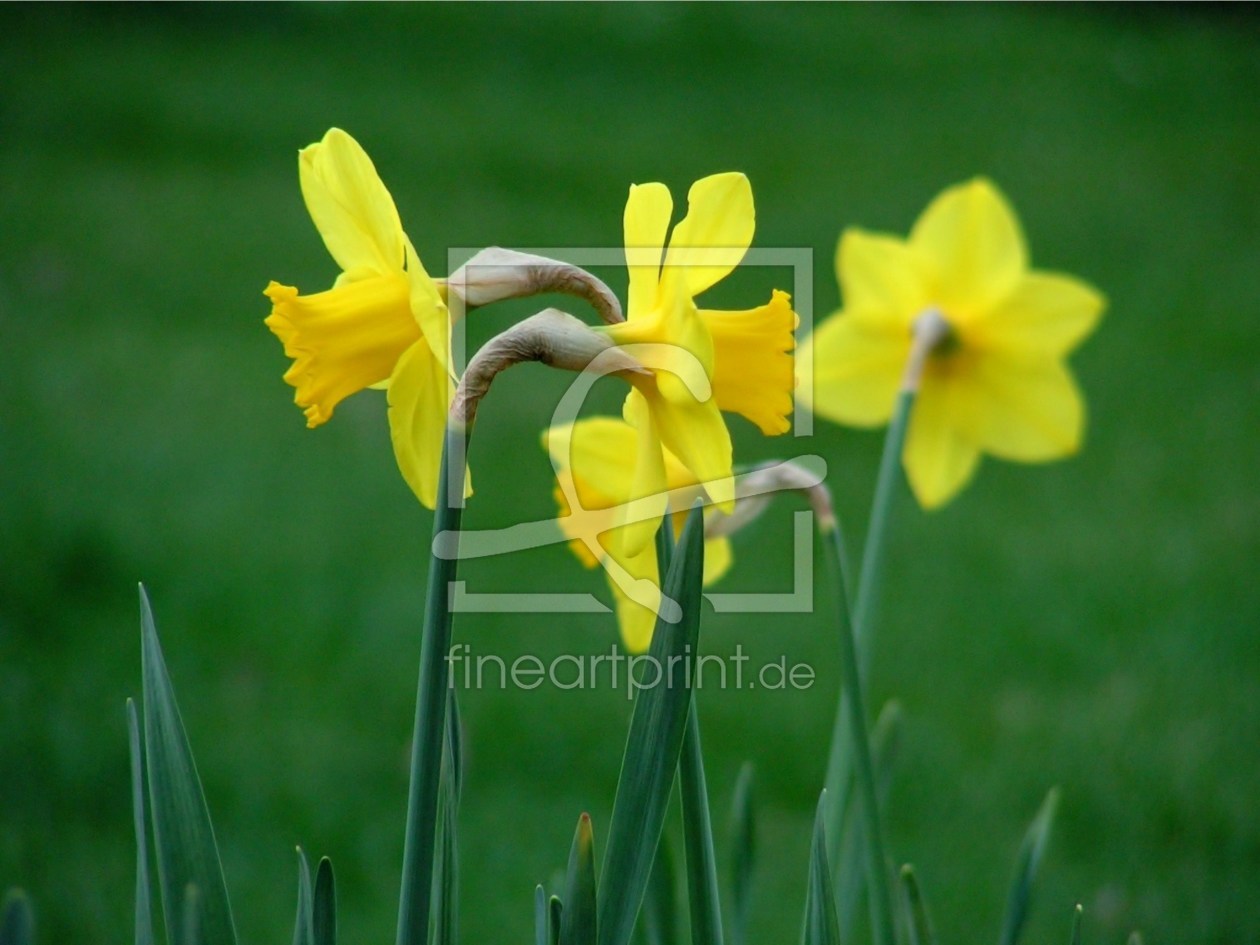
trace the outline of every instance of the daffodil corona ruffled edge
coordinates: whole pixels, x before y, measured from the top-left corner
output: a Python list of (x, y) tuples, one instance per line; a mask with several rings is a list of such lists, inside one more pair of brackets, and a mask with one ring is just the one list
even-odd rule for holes
[[(641, 441), (638, 432), (623, 420), (609, 417), (594, 417), (556, 426), (545, 432), (542, 439), (557, 475), (555, 495), (561, 516), (556, 520), (574, 553), (587, 568), (603, 567), (612, 592), (621, 636), (626, 649), (635, 653), (646, 651), (650, 643), (661, 602), (656, 547), (654, 541), (634, 554), (627, 554), (620, 533), (634, 497), (634, 477)], [(699, 484), (682, 461), (665, 448), (663, 452), (663, 470), (671, 519), (677, 538), (691, 504), (704, 494)], [(706, 538), (703, 582), (706, 586), (722, 577), (734, 562), (728, 537)], [(661, 523), (658, 517), (652, 524), (654, 529)]]
[(284, 376), (312, 429), (330, 419), (341, 400), (368, 387), (387, 386), (391, 440), (401, 473), (420, 501), (431, 509), (435, 506), (444, 428), (453, 387), (450, 372), (450, 316), (438, 285), (430, 278), (402, 227), (396, 206), (366, 152), (351, 135), (334, 127), (318, 142), (299, 151), (299, 178), (304, 201), (329, 253), (342, 271), (330, 290), (302, 296), (296, 288), (272, 281), (264, 292), (274, 307), (264, 323), (279, 337), (292, 364)]
[(937, 508), (952, 499), (972, 477), (982, 454), (1023, 462), (1044, 462), (1068, 456), (1080, 449), (1085, 421), (1084, 401), (1065, 359), (1096, 327), (1106, 304), (1102, 293), (1075, 277), (1031, 269), (1021, 224), (1003, 194), (988, 179), (978, 178), (949, 188), (934, 199), (915, 223), (908, 239), (851, 229), (842, 234), (835, 261), (844, 307), (815, 330), (798, 351), (803, 378), (799, 396), (814, 413), (849, 426), (874, 427), (889, 421), (909, 355), (914, 324), (924, 313), (934, 309), (949, 324), (949, 338), (928, 356), (910, 421), (902, 459), (912, 488), (922, 507)]

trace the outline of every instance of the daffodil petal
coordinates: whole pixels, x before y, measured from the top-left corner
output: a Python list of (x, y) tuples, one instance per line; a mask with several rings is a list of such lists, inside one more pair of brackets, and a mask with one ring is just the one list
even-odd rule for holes
[(411, 310), (433, 354), (440, 360), (452, 379), (456, 379), (450, 351), (450, 312), (437, 286), (425, 269), (411, 241), (404, 235), (406, 266)]
[(630, 461), (635, 457), (640, 437), (634, 428), (620, 419), (609, 417), (592, 417), (553, 427), (548, 433), (546, 445), (554, 466), (571, 470), (578, 488), (578, 498), (585, 507), (627, 501), (631, 496), (634, 483), (634, 464)]
[[(723, 511), (728, 513), (734, 509), (734, 481), (732, 475), (732, 447), (729, 432), (715, 400), (672, 402), (658, 396), (644, 399), (648, 406), (661, 443), (689, 469), (699, 484), (703, 486), (711, 501)], [(629, 397), (643, 396), (636, 390)]]
[(961, 434), (957, 420), (959, 409), (955, 389), (944, 378), (929, 371), (913, 406), (903, 454), (903, 460), (912, 490), (923, 509), (932, 509), (942, 506), (956, 495), (973, 475), (979, 460), (978, 447)]
[(959, 399), (966, 406), (958, 411), (957, 424), (965, 436), (986, 452), (1002, 459), (1027, 462), (1043, 462), (1068, 456), (1079, 450), (1083, 434), (1085, 415), (1083, 398), (1069, 369), (1060, 359), (1048, 357), (1014, 357), (989, 353), (985, 357), (977, 358), (964, 377), (958, 377)]
[(617, 530), (618, 536), (614, 544), (620, 557), (627, 558), (636, 556), (652, 543), (668, 506), (667, 484), (662, 447), (657, 428), (656, 419), (645, 398), (637, 390), (632, 390), (625, 401), (623, 412), (636, 437), (632, 483), (619, 517), (624, 526)]
[(1027, 270), (1027, 251), (1019, 222), (1005, 198), (989, 180), (979, 178), (950, 188), (935, 198), (915, 223), (910, 236), (910, 246), (930, 258), (937, 268), (937, 302), (952, 322), (963, 325), (980, 316), (991, 306), (1009, 294)]
[(672, 198), (668, 188), (662, 183), (653, 182), (641, 185), (631, 185), (623, 217), (623, 228), (626, 258), (629, 277), (627, 308), (627, 319), (633, 319), (650, 310), (654, 304), (666, 235), (673, 209)]
[(837, 246), (836, 269), (846, 311), (864, 313), (887, 322), (891, 328), (904, 332), (910, 331), (916, 317), (933, 303), (931, 262), (920, 252), (901, 239), (892, 236), (871, 233), (858, 229), (847, 229)]
[(755, 213), (751, 185), (743, 173), (729, 172), (709, 176), (696, 181), (688, 192), (688, 215), (674, 228), (666, 254), (664, 278), (676, 275), (682, 279), (692, 297), (699, 294), (729, 274), (743, 258), (752, 241), (755, 228)]
[(355, 139), (341, 129), (333, 128), (328, 131), (322, 140), (299, 151), (299, 180), (306, 206), (330, 254), (343, 270), (369, 268), (380, 274), (401, 270), (403, 262), (402, 227), (396, 207), (369, 157)]
[(1095, 329), (1105, 307), (1105, 297), (1091, 286), (1070, 276), (1036, 271), (1025, 274), (1010, 295), (974, 324), (972, 333), (976, 342), (987, 348), (999, 349), (1007, 352), (1059, 356), (1067, 354)]
[(860, 427), (875, 427), (887, 422), (891, 415), (910, 348), (910, 333), (886, 318), (842, 311), (825, 320), (797, 349), (796, 360), (802, 379), (795, 396), (815, 414), (837, 422)]
[[(423, 338), (414, 343), (400, 358), (392, 374), (387, 394), (390, 432), (396, 460), (404, 478), (422, 504), (431, 509), (435, 508), (448, 407), (452, 391), (449, 378), (441, 362), (436, 358)], [(471, 494), (470, 478), (466, 477), (466, 496)]]
[(654, 544), (649, 544), (638, 555), (616, 560), (629, 579), (640, 583), (636, 584), (639, 593), (649, 598), (643, 604), (631, 598), (610, 570), (607, 574), (610, 588), (613, 594), (619, 628), (624, 646), (630, 653), (642, 653), (648, 649), (653, 635), (661, 598), (657, 558)]

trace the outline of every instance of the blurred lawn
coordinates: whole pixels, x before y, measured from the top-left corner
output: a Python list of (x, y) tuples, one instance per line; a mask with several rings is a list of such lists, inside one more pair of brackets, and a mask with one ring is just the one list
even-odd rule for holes
[[(1063, 785), (1063, 803), (1029, 941), (1064, 941), (1073, 902), (1085, 903), (1088, 939), (1115, 942), (1138, 926), (1151, 942), (1260, 942), (1260, 590), (1258, 262), (1260, 258), (1260, 23), (1242, 13), (1210, 8), (855, 6), (3, 6), (0, 18), (0, 882), (33, 890), (45, 943), (128, 940), (133, 876), (123, 700), (140, 688), (135, 581), (148, 583), (209, 798), (244, 940), (283, 941), (292, 920), (294, 843), (335, 860), (346, 941), (386, 941), (392, 936), (429, 515), (412, 501), (393, 465), (380, 396), (361, 394), (316, 434), (306, 431), (283, 383), (280, 346), (262, 327), (268, 278), (321, 289), (335, 273), (300, 203), (294, 153), (335, 123), (353, 132), (374, 157), (431, 272), (444, 272), (447, 246), (617, 246), (627, 184), (665, 179), (680, 197), (695, 176), (734, 167), (751, 175), (760, 215), (756, 246), (812, 248), (817, 314), (838, 304), (830, 259), (846, 224), (903, 232), (939, 188), (980, 172), (993, 176), (1022, 213), (1036, 265), (1080, 274), (1110, 294), (1107, 321), (1074, 361), (1091, 406), (1090, 442), (1078, 460), (1038, 469), (989, 463), (959, 501), (930, 517), (903, 502), (894, 530), (873, 697), (903, 699), (908, 733), (889, 818), (893, 854), (916, 863), (946, 943), (994, 937), (1019, 833), (1050, 784)], [(616, 693), (470, 692), (462, 701), (471, 744), (462, 829), (466, 941), (526, 940), (534, 885), (561, 869), (579, 810), (606, 828), (628, 706)], [(784, 942), (798, 935), (810, 817), (821, 777), (838, 672), (825, 619), (709, 615), (706, 649), (813, 663), (821, 682), (807, 693), (705, 691), (706, 745), (716, 808), (724, 811), (741, 761), (757, 762), (763, 814), (755, 940)], [(473, 454), (480, 491), (466, 518), (474, 528), (551, 515), (549, 468), (536, 439), (565, 380), (531, 368), (503, 377), (486, 404)], [(603, 652), (614, 637), (610, 618), (494, 614), (459, 619), (456, 636), (483, 654)], [(829, 458), (840, 508), (860, 538), (881, 437), (819, 425), (815, 439), (766, 441), (741, 424), (735, 446), (744, 461), (812, 450)], [(470, 590), (604, 590), (557, 546), (466, 567)], [(740, 535), (727, 589), (784, 589), (791, 531), (783, 513)], [(527, 308), (479, 312), (470, 335), (480, 340)], [(617, 390), (597, 390), (598, 408), (615, 409)]]

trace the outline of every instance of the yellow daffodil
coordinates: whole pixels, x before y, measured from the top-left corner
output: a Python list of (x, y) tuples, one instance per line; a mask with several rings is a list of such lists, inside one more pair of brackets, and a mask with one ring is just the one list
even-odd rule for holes
[[(659, 182), (632, 186), (625, 209), (624, 230), (629, 286), (626, 322), (604, 328), (616, 344), (633, 346), (652, 373), (628, 378), (634, 387), (625, 404), (624, 415), (638, 433), (637, 461), (628, 495), (649, 507), (624, 529), (625, 554), (632, 558), (648, 546), (665, 507), (666, 453), (672, 454), (717, 504), (728, 509), (733, 500), (732, 447), (722, 410), (741, 413), (768, 435), (786, 432), (792, 403), (794, 329), (798, 321), (786, 293), (775, 290), (768, 304), (742, 312), (698, 310), (693, 298), (730, 273), (743, 258), (752, 239), (755, 222), (751, 186), (743, 173), (722, 173), (695, 181), (688, 194), (688, 214), (675, 226), (666, 250), (666, 237), (673, 209), (669, 188)], [(576, 475), (587, 482), (598, 482), (598, 477), (578, 468)]]
[[(542, 438), (557, 472), (556, 498), (562, 516), (557, 520), (575, 554), (588, 569), (603, 564), (612, 591), (623, 643), (630, 652), (644, 652), (650, 643), (661, 599), (655, 542), (650, 542), (635, 554), (627, 554), (619, 533), (625, 505), (632, 500), (637, 454), (642, 442), (638, 432), (621, 419), (597, 417), (553, 427)], [(670, 509), (677, 539), (691, 503), (702, 494), (699, 483), (683, 462), (667, 449), (661, 449), (665, 489), (670, 490)], [(706, 538), (703, 584), (714, 582), (728, 570), (732, 562), (729, 538)]]
[(427, 508), (435, 505), (444, 426), (451, 390), (449, 372), (449, 315), (442, 293), (427, 273), (403, 229), (394, 203), (366, 152), (348, 133), (334, 127), (318, 142), (299, 151), (300, 184), (306, 206), (330, 254), (342, 270), (331, 290), (301, 296), (296, 288), (272, 282), (264, 292), (274, 306), (265, 323), (280, 339), (293, 362), (283, 379), (296, 389), (295, 402), (304, 409), (308, 427), (314, 428), (330, 419), (338, 402), (366, 387), (388, 387), (389, 422), (396, 459), (407, 483)]
[(1020, 224), (1003, 195), (988, 180), (978, 179), (947, 189), (930, 204), (913, 226), (908, 240), (851, 229), (840, 240), (836, 263), (843, 299), (843, 310), (819, 326), (800, 352), (804, 369), (814, 374), (801, 392), (818, 415), (853, 426), (878, 426), (889, 420), (911, 347), (912, 327), (927, 313), (946, 322), (945, 339), (928, 354), (910, 421), (902, 461), (919, 504), (932, 509), (950, 500), (970, 479), (983, 452), (1009, 461), (1040, 462), (1067, 456), (1080, 448), (1085, 406), (1064, 358), (1094, 329), (1106, 304), (1102, 295), (1089, 285), (1066, 275), (1031, 270)]

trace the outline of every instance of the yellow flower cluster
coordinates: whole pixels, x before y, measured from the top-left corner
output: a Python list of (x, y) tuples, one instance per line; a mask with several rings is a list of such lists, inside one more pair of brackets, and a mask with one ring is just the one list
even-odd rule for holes
[[(697, 497), (728, 513), (735, 502), (731, 438), (722, 411), (740, 413), (769, 436), (787, 432), (795, 387), (794, 332), (799, 322), (786, 293), (775, 290), (763, 305), (740, 311), (702, 310), (695, 299), (741, 264), (754, 236), (755, 215), (750, 181), (741, 173), (720, 173), (696, 181), (689, 190), (687, 212), (670, 232), (674, 202), (665, 184), (632, 185), (622, 221), (629, 283), (626, 321), (597, 329), (646, 369), (623, 375), (631, 387), (620, 418), (597, 417), (555, 426), (543, 436), (557, 475), (561, 527), (580, 560), (609, 574), (625, 645), (636, 652), (648, 646), (660, 599), (654, 535), (664, 514), (680, 515)], [(1020, 225), (1000, 192), (984, 179), (945, 190), (923, 213), (906, 240), (849, 229), (840, 240), (836, 263), (844, 307), (801, 344), (801, 399), (820, 416), (856, 426), (883, 425), (893, 412), (917, 321), (930, 313), (949, 329), (927, 358), (903, 453), (914, 494), (929, 509), (950, 500), (969, 480), (982, 453), (1026, 462), (1053, 459), (1078, 449), (1083, 423), (1082, 399), (1063, 359), (1094, 327), (1105, 304), (1097, 291), (1070, 277), (1030, 270)], [(402, 228), (396, 207), (366, 153), (348, 134), (335, 128), (298, 154), (301, 187), (309, 212), (341, 274), (329, 290), (308, 295), (273, 281), (265, 291), (274, 308), (266, 320), (293, 362), (285, 375), (312, 428), (330, 419), (339, 401), (367, 387), (386, 387), (393, 449), (403, 476), (424, 505), (434, 506), (442, 440), (453, 383), (446, 285), (429, 277)], [(729, 538), (707, 540), (705, 582), (718, 579), (732, 564)]]

